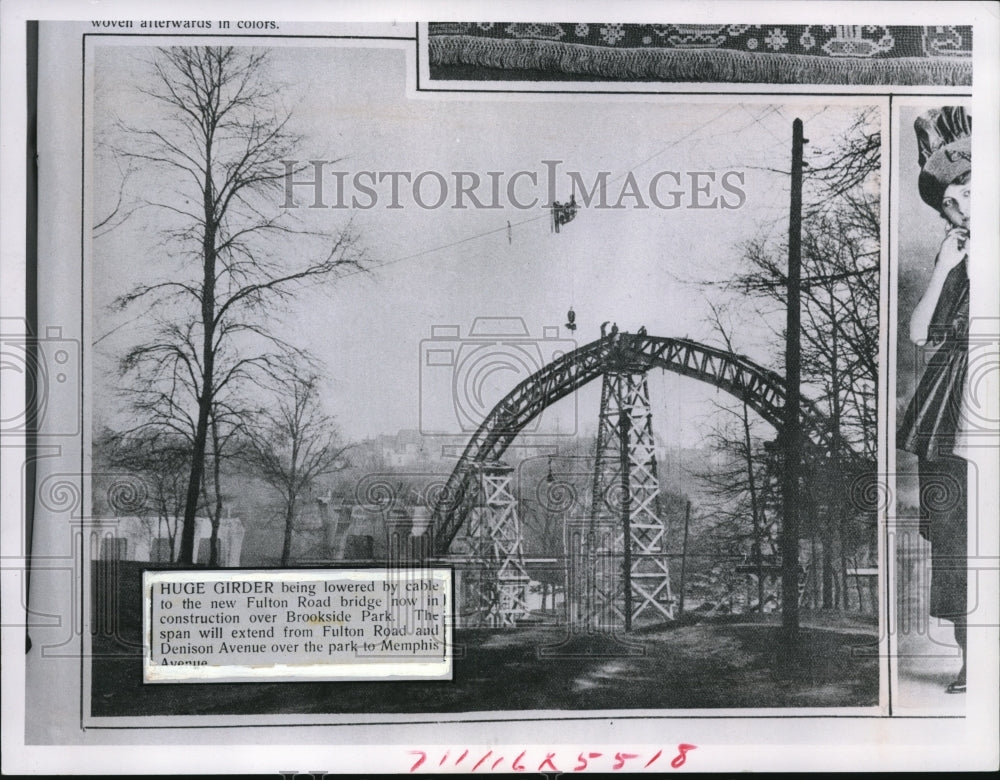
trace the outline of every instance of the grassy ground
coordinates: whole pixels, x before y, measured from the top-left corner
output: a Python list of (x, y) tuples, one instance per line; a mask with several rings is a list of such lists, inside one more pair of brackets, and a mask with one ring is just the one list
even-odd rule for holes
[(877, 659), (871, 652), (875, 632), (853, 621), (837, 620), (833, 626), (804, 628), (796, 651), (783, 651), (775, 621), (753, 623), (728, 621), (649, 629), (635, 636), (638, 650), (600, 636), (568, 638), (558, 627), (536, 627), (503, 631), (469, 630), (456, 632), (457, 654), (452, 682), (333, 683), (141, 684), (141, 658), (104, 637), (95, 643), (95, 651), (114, 653), (93, 660), (92, 715), (99, 716), (170, 714), (323, 713), (434, 713), (503, 710), (560, 710), (872, 706), (878, 703)]

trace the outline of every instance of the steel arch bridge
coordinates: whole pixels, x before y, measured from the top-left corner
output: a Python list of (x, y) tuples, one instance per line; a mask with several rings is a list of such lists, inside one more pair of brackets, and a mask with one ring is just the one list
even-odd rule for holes
[[(520, 431), (547, 407), (604, 374), (620, 372), (640, 373), (659, 368), (711, 384), (745, 402), (778, 431), (782, 430), (786, 389), (783, 377), (740, 355), (688, 340), (627, 333), (615, 333), (583, 346), (556, 359), (520, 383), (496, 405), (472, 436), (450, 477), (433, 514), (434, 549), (436, 554), (445, 555), (476, 501), (478, 473), (482, 466), (498, 461)], [(804, 450), (832, 453), (833, 441), (828, 420), (815, 403), (803, 397), (800, 402)], [(860, 457), (853, 453), (846, 453), (856, 459)]]

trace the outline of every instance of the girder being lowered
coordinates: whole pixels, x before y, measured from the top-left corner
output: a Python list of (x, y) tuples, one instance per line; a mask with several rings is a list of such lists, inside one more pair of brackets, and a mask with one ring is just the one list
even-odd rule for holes
[[(472, 436), (450, 477), (433, 514), (435, 552), (443, 556), (477, 502), (480, 465), (497, 462), (521, 430), (547, 407), (602, 375), (625, 372), (636, 375), (658, 368), (703, 381), (729, 393), (749, 406), (780, 433), (786, 392), (783, 378), (743, 356), (687, 340), (626, 333), (615, 333), (583, 346), (554, 360), (523, 381), (495, 406)], [(808, 399), (800, 397), (802, 429), (807, 452), (832, 453), (834, 438), (824, 414)], [(862, 457), (849, 451), (841, 454), (861, 463)]]

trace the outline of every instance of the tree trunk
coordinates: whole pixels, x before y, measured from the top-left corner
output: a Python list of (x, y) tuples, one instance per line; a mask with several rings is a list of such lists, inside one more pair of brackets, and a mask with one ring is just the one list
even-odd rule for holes
[(290, 499), (286, 504), (286, 511), (284, 533), (281, 562), (283, 566), (288, 565), (290, 559), (294, 517), (295, 504), (294, 499)]
[(214, 401), (214, 340), (216, 252), (216, 239), (217, 229), (214, 190), (212, 182), (212, 135), (206, 137), (205, 160), (205, 177), (202, 194), (203, 198), (204, 230), (202, 241), (203, 264), (201, 305), (203, 380), (198, 399), (198, 418), (196, 427), (181, 543), (181, 562), (193, 565), (195, 525), (199, 491), (204, 477), (204, 461), (210, 416)]
[(845, 611), (849, 610), (849, 593), (847, 567), (847, 558), (845, 554), (845, 548), (843, 536), (843, 530), (841, 527), (840, 536), (840, 554), (839, 558), (840, 562), (842, 589), (842, 606)]
[(863, 613), (866, 611), (864, 607), (864, 601), (862, 583), (862, 578), (857, 573), (858, 564), (856, 559), (852, 559), (852, 565), (855, 570), (855, 575), (854, 579), (855, 583), (855, 589), (858, 600), (858, 612)]
[(817, 571), (819, 567), (819, 561), (817, 549), (817, 536), (814, 530), (811, 536), (811, 574), (810, 578), (811, 592), (810, 603), (812, 609), (817, 609), (819, 602)]
[[(174, 547), (175, 535), (171, 528), (171, 526), (168, 503), (161, 488), (157, 500), (158, 522), (156, 539), (161, 539), (162, 530), (166, 528), (166, 536), (169, 550), (167, 558), (167, 562), (174, 563), (175, 555)], [(162, 551), (159, 555), (161, 560), (157, 562), (162, 562)]]
[(196, 515), (203, 478), (204, 454), (207, 437), (208, 419), (208, 408), (204, 402), (204, 394), (199, 399), (199, 413), (191, 458), (191, 465), (186, 496), (179, 559), (182, 564), (194, 564), (194, 544)]
[(758, 502), (757, 489), (754, 470), (752, 444), (747, 403), (744, 399), (742, 406), (742, 419), (744, 435), (744, 447), (748, 484), (750, 492), (753, 534), (752, 554), (757, 565), (757, 612), (763, 615), (764, 595), (763, 557), (761, 533), (761, 521)]
[(834, 596), (834, 569), (832, 543), (831, 533), (824, 532), (822, 539), (822, 605), (824, 609), (831, 609), (835, 608)]
[(215, 510), (211, 518), (210, 556), (209, 567), (219, 567), (219, 530), (222, 514), (221, 475), (221, 467), (220, 446), (217, 422), (214, 415), (212, 421), (213, 459), (213, 477), (215, 496)]
[(840, 395), (841, 391), (841, 373), (839, 369), (839, 354), (838, 325), (835, 312), (835, 298), (831, 287), (829, 294), (831, 333), (830, 380), (831, 394), (831, 424), (833, 437), (832, 470), (832, 484), (831, 499), (828, 503), (836, 524), (836, 534), (839, 545), (841, 576), (841, 604), (844, 610), (848, 609), (849, 598), (846, 573), (844, 538), (844, 503), (842, 499), (841, 458), (841, 430), (842, 408)]
[(215, 510), (212, 514), (211, 519), (210, 554), (209, 567), (217, 567), (219, 563), (219, 543), (218, 534), (221, 521), (222, 511), (221, 478), (221, 467), (220, 446), (217, 421), (213, 414), (211, 428), (213, 448), (213, 480), (215, 499)]

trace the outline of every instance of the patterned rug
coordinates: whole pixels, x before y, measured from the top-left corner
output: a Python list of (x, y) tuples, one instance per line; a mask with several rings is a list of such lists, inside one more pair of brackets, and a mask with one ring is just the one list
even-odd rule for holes
[(505, 80), (586, 78), (592, 80), (645, 80), (673, 82), (725, 82), (795, 84), (936, 85), (972, 85), (972, 26), (792, 25), (452, 22), (429, 23), (429, 48), (432, 79)]

